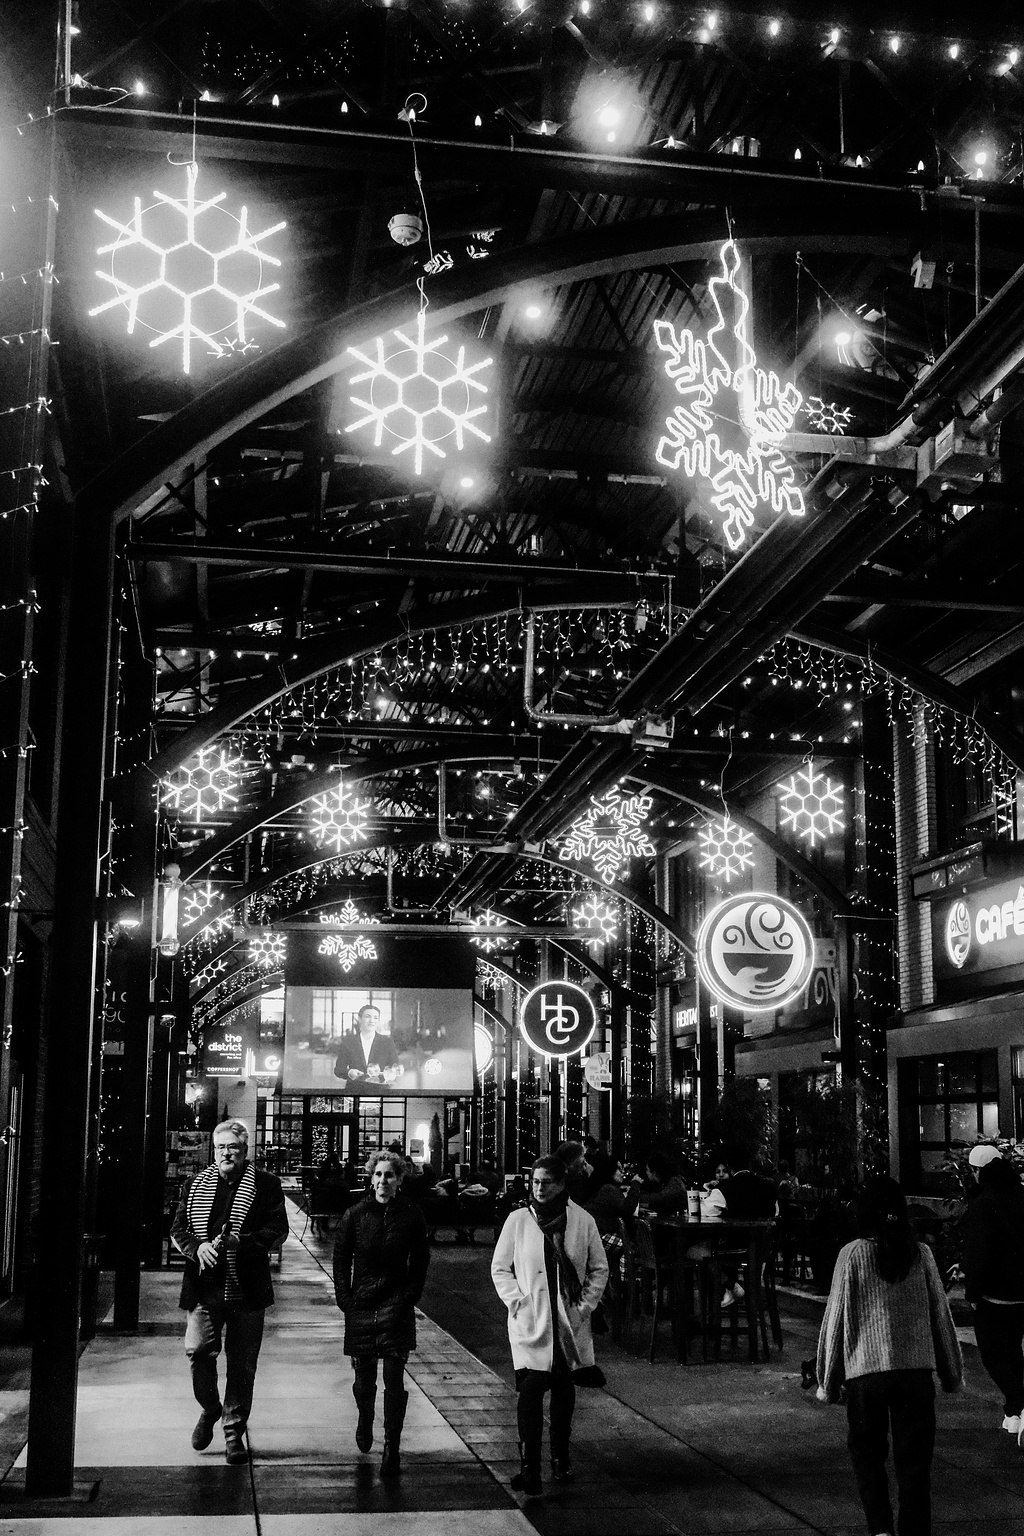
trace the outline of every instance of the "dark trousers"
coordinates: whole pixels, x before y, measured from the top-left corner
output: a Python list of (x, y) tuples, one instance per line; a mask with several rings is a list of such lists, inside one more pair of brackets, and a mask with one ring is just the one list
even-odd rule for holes
[(984, 1367), (1004, 1396), (1004, 1414), (1008, 1416), (1020, 1415), (1024, 1410), (1024, 1353), (1021, 1346), (1024, 1341), (1024, 1305), (996, 1305), (981, 1299), (977, 1304), (974, 1314), (976, 1340)]
[(264, 1310), (212, 1304), (198, 1306), (187, 1313), (185, 1348), (190, 1361), (194, 1395), (204, 1412), (213, 1416), (221, 1408), (217, 1362), (223, 1336), (226, 1358), (226, 1376), (223, 1400), (223, 1421), (225, 1432), (245, 1429), (251, 1408), (255, 1376), (264, 1327)]
[(890, 1427), (899, 1500), (898, 1536), (930, 1536), (930, 1472), (935, 1436), (934, 1384), (931, 1371), (922, 1369), (874, 1373), (847, 1381), (848, 1446), (869, 1533), (896, 1532), (886, 1473)]
[(517, 1412), (519, 1438), (525, 1448), (525, 1458), (530, 1461), (540, 1462), (544, 1419), (543, 1406), (545, 1393), (550, 1390), (550, 1436), (552, 1457), (562, 1459), (567, 1458), (576, 1397), (575, 1386), (567, 1370), (551, 1373), (526, 1369), (516, 1373), (519, 1382)]

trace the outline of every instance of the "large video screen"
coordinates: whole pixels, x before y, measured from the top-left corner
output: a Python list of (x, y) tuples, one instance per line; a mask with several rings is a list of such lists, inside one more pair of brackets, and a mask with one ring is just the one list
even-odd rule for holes
[(326, 926), (322, 930), (289, 932), (285, 973), (285, 1034), (282, 1092), (386, 1096), (470, 1094), (473, 1090), (473, 980), (476, 959), (463, 937), (442, 935), (349, 934)]

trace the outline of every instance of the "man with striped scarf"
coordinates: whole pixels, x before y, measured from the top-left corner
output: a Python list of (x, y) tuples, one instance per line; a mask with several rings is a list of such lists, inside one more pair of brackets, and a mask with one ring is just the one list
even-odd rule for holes
[[(240, 1119), (219, 1123), (213, 1134), (214, 1163), (188, 1183), (177, 1209), (170, 1236), (187, 1260), (179, 1304), (187, 1313), (185, 1348), (191, 1364), (193, 1391), (202, 1411), (192, 1434), (192, 1448), (202, 1450), (211, 1444), (215, 1424), (223, 1417), (226, 1461), (231, 1465), (248, 1462), (244, 1436), (251, 1405), (265, 1311), (274, 1301), (269, 1255), (289, 1234), (280, 1180), (248, 1162), (249, 1128)], [(217, 1364), (223, 1336), (226, 1358), (226, 1378), (223, 1403), (219, 1394)]]

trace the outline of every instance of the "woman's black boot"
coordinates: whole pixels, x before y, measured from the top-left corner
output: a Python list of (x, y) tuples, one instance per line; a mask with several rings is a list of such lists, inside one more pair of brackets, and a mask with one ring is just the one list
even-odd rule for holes
[(542, 1485), (540, 1467), (540, 1447), (521, 1442), (519, 1443), (520, 1457), (520, 1472), (513, 1477), (510, 1485), (513, 1490), (536, 1496), (542, 1493)]
[(384, 1419), (385, 1439), (380, 1471), (382, 1479), (396, 1477), (401, 1473), (400, 1452), (400, 1445), (409, 1393), (405, 1392), (385, 1389), (384, 1400)]
[(353, 1393), (358, 1409), (358, 1419), (355, 1438), (359, 1452), (367, 1453), (372, 1449), (375, 1408), (377, 1389), (377, 1369), (376, 1360), (372, 1360), (370, 1367), (356, 1366), (353, 1384)]
[(566, 1483), (574, 1480), (574, 1471), (567, 1450), (564, 1455), (560, 1456), (553, 1454), (551, 1459), (552, 1477), (557, 1482)]

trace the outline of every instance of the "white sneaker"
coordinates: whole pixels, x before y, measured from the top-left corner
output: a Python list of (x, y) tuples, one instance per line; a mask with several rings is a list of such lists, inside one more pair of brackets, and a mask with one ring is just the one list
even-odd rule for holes
[(723, 1292), (721, 1300), (721, 1305), (723, 1309), (727, 1309), (736, 1305), (737, 1297), (735, 1291), (731, 1288), (726, 1288)]
[(1003, 1419), (1001, 1428), (1009, 1434), (1019, 1436), (1022, 1425), (1021, 1415), (1006, 1415)]

